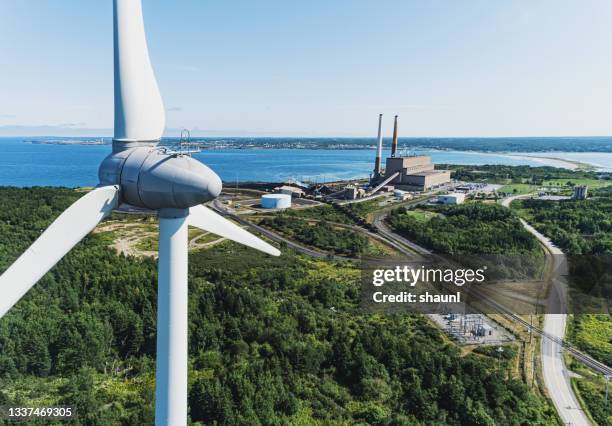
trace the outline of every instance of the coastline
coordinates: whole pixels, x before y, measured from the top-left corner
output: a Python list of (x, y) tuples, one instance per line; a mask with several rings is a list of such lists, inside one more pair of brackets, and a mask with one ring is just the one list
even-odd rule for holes
[(532, 153), (527, 153), (518, 155), (507, 153), (503, 153), (503, 155), (520, 160), (533, 160), (541, 163), (546, 166), (558, 167), (573, 170), (594, 171), (598, 169), (596, 165), (589, 163), (572, 160), (564, 159), (547, 155), (539, 155)]
[[(344, 143), (338, 138), (308, 138), (304, 140), (300, 138), (262, 138), (216, 137), (208, 139), (195, 138), (194, 143), (199, 145), (201, 151), (212, 151), (229, 149), (252, 150), (265, 150), (269, 149), (292, 150), (369, 151), (376, 150), (375, 145), (367, 143)], [(474, 149), (468, 148), (464, 149), (436, 147), (430, 147), (417, 143), (410, 146), (400, 146), (400, 151), (419, 153), (420, 151), (484, 156), (495, 156), (522, 161), (530, 161), (538, 163), (544, 166), (558, 167), (570, 170), (595, 171), (610, 171), (610, 165), (575, 159), (562, 158), (559, 156), (576, 154), (589, 155), (603, 154), (612, 155), (612, 152), (600, 151), (556, 151), (529, 151)], [(90, 146), (97, 146), (110, 145), (112, 139), (101, 137), (62, 137), (47, 136), (43, 137), (11, 137), (7, 139), (21, 139), (22, 143), (37, 145)], [(170, 138), (164, 138), (161, 145), (171, 145), (177, 142)], [(353, 138), (358, 141), (363, 138)], [(284, 140), (281, 144), (278, 140)], [(257, 143), (253, 142), (260, 139)]]
[[(193, 156), (211, 167), (227, 182), (283, 182), (291, 179), (324, 182), (367, 178), (371, 172), (375, 154), (371, 149), (306, 148), (303, 143), (301, 147), (292, 147), (288, 141), (274, 146), (258, 146), (258, 150), (251, 146), (207, 149)], [(15, 138), (0, 138), (0, 185), (21, 187), (42, 185), (76, 187), (92, 185), (97, 182), (98, 165), (109, 153), (111, 147), (100, 143), (100, 138), (74, 140), (69, 144), (58, 144), (56, 138), (48, 138), (46, 143), (31, 143), (31, 139)], [(456, 150), (420, 149), (400, 150), (400, 154), (419, 154), (432, 156), (433, 164), (452, 164), (460, 166), (498, 165), (539, 167), (547, 166), (573, 170), (612, 172), (612, 152), (600, 153), (596, 152), (514, 151), (471, 150), (467, 149)], [(384, 149), (384, 155), (389, 155), (389, 149)], [(232, 140), (235, 145), (240, 140)]]

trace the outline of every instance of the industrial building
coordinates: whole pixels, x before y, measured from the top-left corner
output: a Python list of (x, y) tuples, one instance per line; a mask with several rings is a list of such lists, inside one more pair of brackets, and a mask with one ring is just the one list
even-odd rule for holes
[(450, 174), (451, 172), (447, 170), (436, 170), (431, 160), (431, 156), (426, 156), (414, 155), (416, 156), (398, 157), (390, 157), (386, 159), (385, 180), (390, 179), (388, 183), (408, 189), (422, 191), (451, 182)]
[(291, 195), (287, 194), (266, 194), (261, 197), (261, 207), (265, 209), (285, 209), (291, 207)]
[(354, 200), (354, 199), (363, 198), (366, 194), (364, 189), (357, 187), (359, 186), (350, 185), (345, 188), (345, 199)]
[(463, 193), (449, 193), (451, 194), (439, 195), (437, 198), (438, 202), (439, 202), (443, 204), (451, 204), (455, 205), (462, 204), (465, 200), (465, 194)]
[(282, 186), (275, 188), (275, 192), (292, 196), (294, 198), (300, 198), (304, 197), (305, 193), (303, 189), (293, 186), (286, 185), (282, 185)]
[(450, 171), (446, 170), (436, 170), (431, 160), (431, 156), (397, 156), (398, 140), (398, 115), (395, 116), (391, 156), (386, 159), (386, 167), (383, 175), (381, 167), (382, 145), (382, 115), (380, 113), (378, 127), (378, 144), (374, 170), (371, 184), (377, 184), (376, 188), (371, 192), (375, 192), (385, 185), (391, 184), (402, 189), (414, 191), (423, 191), (451, 182)]

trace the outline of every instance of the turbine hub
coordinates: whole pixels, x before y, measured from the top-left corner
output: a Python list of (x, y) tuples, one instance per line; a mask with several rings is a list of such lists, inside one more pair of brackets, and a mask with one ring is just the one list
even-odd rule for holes
[(168, 153), (162, 148), (139, 147), (113, 153), (104, 159), (99, 169), (99, 177), (101, 185), (120, 185), (122, 201), (131, 205), (155, 210), (167, 208), (176, 209), (185, 209), (214, 199), (221, 193), (222, 183), (218, 175), (205, 165), (191, 157), (177, 153)]

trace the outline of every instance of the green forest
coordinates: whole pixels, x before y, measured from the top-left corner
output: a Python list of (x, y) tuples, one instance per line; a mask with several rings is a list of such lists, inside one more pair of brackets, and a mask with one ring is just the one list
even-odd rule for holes
[(535, 199), (515, 200), (512, 207), (517, 209), (538, 230), (549, 237), (565, 252), (572, 255), (591, 254), (612, 254), (612, 186), (591, 190), (591, 197), (586, 200), (575, 200), (547, 201)]
[[(268, 425), (360, 424), (365, 425), (557, 425), (557, 417), (546, 401), (531, 392), (526, 384), (510, 376), (509, 360), (495, 358), (486, 353), (464, 355), (422, 316), (380, 316), (362, 314), (357, 308), (359, 297), (359, 271), (354, 264), (315, 261), (285, 250), (280, 258), (272, 258), (226, 242), (214, 248), (190, 253), (189, 299), (189, 405), (190, 421), (201, 424)], [(0, 322), (0, 405), (75, 405), (79, 424), (152, 424), (154, 416), (156, 291), (156, 266), (154, 260), (117, 256), (100, 235), (88, 236), (29, 292)], [(53, 188), (0, 188), (0, 271), (7, 267), (62, 210), (82, 194), (72, 190)], [(529, 242), (517, 237), (518, 248), (530, 250)]]
[(392, 211), (388, 219), (389, 224), (399, 233), (413, 241), (439, 253), (454, 255), (461, 254), (494, 254), (517, 255), (541, 253), (536, 239), (521, 226), (518, 216), (514, 212), (500, 205), (479, 203), (468, 203), (454, 206), (442, 205), (421, 206), (420, 209), (430, 214), (412, 214), (404, 208), (399, 208)]
[(452, 169), (452, 178), (459, 180), (470, 182), (507, 183), (513, 182), (517, 183), (524, 182), (530, 182), (536, 184), (541, 184), (545, 181), (560, 179), (571, 179), (575, 180), (586, 179), (597, 179), (597, 173), (588, 171), (572, 170), (547, 166), (537, 167), (518, 165), (520, 166), (498, 165), (447, 165), (441, 164), (436, 167), (443, 169)]
[(278, 231), (288, 236), (297, 241), (323, 250), (342, 255), (346, 255), (356, 257), (366, 252), (369, 246), (368, 238), (354, 231), (336, 228), (327, 222), (323, 221), (312, 224), (305, 220), (281, 214), (271, 218), (265, 218), (260, 224)]
[(368, 214), (378, 209), (380, 200), (374, 199), (372, 200), (348, 204), (340, 204), (336, 203), (330, 204), (324, 204), (313, 208), (294, 210), (288, 210), (282, 213), (287, 217), (297, 217), (305, 219), (312, 219), (351, 225), (358, 225), (368, 229), (372, 229), (370, 224), (366, 220)]

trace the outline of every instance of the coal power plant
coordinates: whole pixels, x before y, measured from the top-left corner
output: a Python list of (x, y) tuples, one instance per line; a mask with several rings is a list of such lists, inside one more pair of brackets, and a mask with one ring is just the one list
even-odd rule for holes
[(392, 185), (398, 189), (410, 191), (423, 191), (450, 183), (451, 179), (449, 170), (436, 170), (433, 164), (430, 156), (416, 155), (398, 156), (398, 116), (394, 116), (394, 123), (393, 138), (390, 157), (386, 158), (384, 171), (381, 167), (383, 146), (382, 127), (383, 114), (379, 114), (377, 146), (376, 156), (374, 168), (370, 182), (370, 187), (374, 189), (369, 193), (373, 193), (385, 186)]

